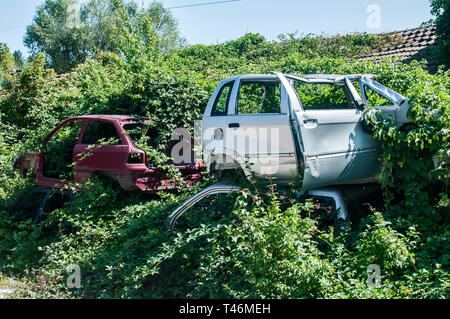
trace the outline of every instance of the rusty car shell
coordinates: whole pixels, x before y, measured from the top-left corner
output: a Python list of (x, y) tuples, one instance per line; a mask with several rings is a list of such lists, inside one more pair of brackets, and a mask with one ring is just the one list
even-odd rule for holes
[[(144, 151), (136, 146), (124, 129), (124, 125), (144, 121), (148, 119), (137, 119), (133, 116), (123, 115), (87, 115), (68, 118), (51, 131), (44, 141), (43, 146), (66, 124), (77, 121), (83, 122), (82, 127), (74, 148), (72, 157), (73, 167), (73, 181), (66, 180), (45, 176), (43, 166), (48, 155), (44, 152), (23, 154), (14, 161), (13, 167), (21, 172), (22, 177), (27, 169), (35, 169), (36, 175), (36, 183), (41, 186), (46, 186), (52, 188), (63, 188), (73, 183), (82, 183), (94, 174), (106, 176), (118, 182), (123, 190), (129, 190), (138, 189), (142, 191), (154, 191), (177, 188), (179, 182), (166, 177), (166, 171), (157, 167), (147, 167), (146, 162), (146, 155)], [(93, 145), (83, 142), (83, 137), (90, 122), (101, 121), (113, 124), (120, 142), (112, 146), (108, 144), (100, 145)], [(172, 163), (182, 174), (185, 186), (189, 187), (201, 179), (201, 172), (204, 163), (196, 162), (194, 163)], [(139, 154), (140, 161), (129, 162), (130, 154)], [(79, 156), (82, 154), (88, 154), (88, 156)]]

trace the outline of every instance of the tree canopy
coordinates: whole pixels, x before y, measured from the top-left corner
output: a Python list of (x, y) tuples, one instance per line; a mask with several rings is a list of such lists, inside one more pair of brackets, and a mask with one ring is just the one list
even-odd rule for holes
[(67, 72), (99, 51), (107, 51), (120, 53), (118, 42), (122, 34), (121, 29), (127, 22), (135, 29), (139, 29), (143, 14), (150, 20), (154, 29), (160, 38), (161, 47), (165, 52), (182, 46), (185, 42), (178, 30), (177, 22), (169, 10), (164, 8), (160, 2), (153, 2), (146, 8), (142, 8), (134, 1), (126, 2), (122, 0), (92, 0), (80, 5), (77, 0), (46, 0), (37, 10), (32, 24), (27, 27), (24, 42), (32, 54), (43, 52), (47, 55), (48, 65), (54, 68), (59, 73)]

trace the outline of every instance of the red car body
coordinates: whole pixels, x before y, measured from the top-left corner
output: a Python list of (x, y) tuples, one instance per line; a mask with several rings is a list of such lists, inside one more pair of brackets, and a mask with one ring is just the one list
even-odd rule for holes
[[(44, 140), (44, 146), (64, 126), (72, 122), (82, 122), (77, 124), (81, 126), (81, 131), (76, 141), (72, 156), (73, 168), (73, 181), (68, 181), (57, 178), (45, 176), (44, 171), (44, 163), (49, 155), (44, 152), (35, 155), (35, 163), (27, 163), (23, 160), (14, 166), (22, 171), (27, 168), (34, 166), (36, 170), (36, 184), (44, 186), (62, 188), (73, 182), (80, 183), (95, 173), (109, 177), (119, 183), (122, 189), (127, 190), (139, 189), (143, 191), (156, 191), (164, 189), (171, 189), (179, 187), (180, 183), (172, 179), (168, 178), (165, 170), (157, 167), (146, 167), (146, 155), (144, 151), (136, 146), (125, 130), (123, 125), (142, 122), (142, 119), (138, 120), (132, 116), (120, 115), (87, 115), (67, 119), (57, 126)], [(84, 142), (86, 130), (93, 121), (110, 123), (115, 129), (119, 142), (115, 144), (106, 144), (96, 145)], [(191, 186), (201, 179), (201, 172), (204, 167), (202, 162), (172, 164), (181, 171), (185, 186)], [(131, 160), (131, 154), (135, 155), (135, 159)]]

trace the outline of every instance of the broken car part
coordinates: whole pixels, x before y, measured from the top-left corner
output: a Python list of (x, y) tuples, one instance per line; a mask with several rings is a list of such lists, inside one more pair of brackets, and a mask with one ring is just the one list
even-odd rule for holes
[[(220, 182), (211, 186), (210, 186), (191, 197), (169, 215), (166, 219), (166, 223), (170, 229), (174, 229), (174, 228), (179, 217), (183, 214), (190, 208), (203, 199), (216, 194), (221, 194), (241, 191), (241, 187), (228, 184), (225, 182)], [(298, 197), (303, 196), (309, 196), (321, 198), (328, 198), (332, 200), (334, 204), (334, 209), (337, 213), (336, 224), (341, 225), (348, 220), (348, 212), (342, 192), (338, 189), (326, 188), (320, 189), (310, 190), (306, 192), (297, 192)]]

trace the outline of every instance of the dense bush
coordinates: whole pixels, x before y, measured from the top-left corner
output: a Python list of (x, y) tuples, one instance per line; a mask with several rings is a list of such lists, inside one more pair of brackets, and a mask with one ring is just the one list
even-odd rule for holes
[[(0, 100), (0, 272), (31, 279), (32, 292), (24, 296), (111, 297), (145, 297), (338, 298), (448, 298), (449, 281), (448, 238), (448, 174), (449, 72), (427, 73), (424, 63), (400, 64), (390, 59), (378, 65), (369, 62), (357, 62), (351, 57), (381, 44), (385, 39), (362, 34), (332, 38), (284, 36), (281, 42), (267, 42), (261, 35), (251, 34), (231, 42), (209, 46), (198, 45), (176, 52), (161, 54), (143, 46), (130, 31), (120, 54), (100, 53), (66, 74), (57, 76), (45, 67), (45, 56), (36, 56), (16, 78), (9, 78)], [(237, 204), (222, 214), (222, 209), (201, 210), (209, 216), (188, 214), (188, 222), (177, 230), (169, 231), (163, 221), (168, 213), (188, 197), (216, 179), (206, 175), (202, 184), (177, 194), (164, 192), (145, 197), (138, 193), (124, 193), (107, 181), (95, 177), (83, 186), (84, 192), (77, 191), (74, 200), (46, 214), (38, 225), (6, 208), (33, 187), (33, 176), (22, 180), (11, 168), (13, 155), (26, 150), (37, 151), (48, 131), (65, 118), (82, 114), (130, 114), (147, 116), (156, 121), (158, 152), (163, 151), (174, 127), (192, 127), (194, 120), (200, 119), (208, 99), (218, 82), (226, 76), (241, 73), (265, 73), (281, 71), (297, 74), (312, 73), (374, 73), (380, 82), (412, 99), (411, 124), (400, 128), (388, 122), (372, 122), (374, 135), (383, 144), (381, 181), (384, 197), (384, 207), (344, 230), (336, 229), (324, 221), (313, 201), (294, 202), (291, 197), (281, 196), (272, 189), (242, 181), (243, 191), (238, 194)], [(81, 265), (82, 289), (66, 289), (67, 267), (72, 264)], [(382, 286), (369, 288), (367, 267), (372, 264), (381, 266)], [(432, 159), (439, 159), (441, 164), (435, 169)]]

